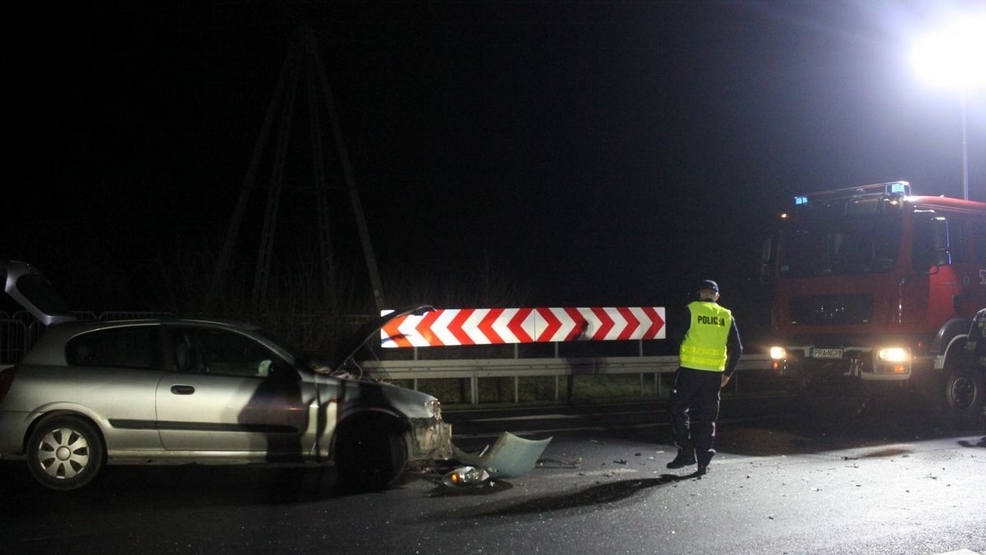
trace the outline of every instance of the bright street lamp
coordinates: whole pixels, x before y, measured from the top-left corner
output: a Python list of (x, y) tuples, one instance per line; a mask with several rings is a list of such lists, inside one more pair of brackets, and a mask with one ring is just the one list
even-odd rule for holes
[(957, 17), (951, 23), (921, 37), (914, 43), (913, 60), (915, 68), (920, 76), (930, 83), (959, 90), (961, 104), (962, 162), (963, 198), (969, 200), (969, 190), (966, 104), (968, 92), (986, 84), (986, 12), (977, 15)]

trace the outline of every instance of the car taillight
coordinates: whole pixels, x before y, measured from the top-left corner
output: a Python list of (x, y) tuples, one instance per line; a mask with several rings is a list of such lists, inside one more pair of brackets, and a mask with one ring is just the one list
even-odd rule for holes
[(14, 379), (16, 368), (12, 367), (5, 370), (0, 371), (0, 400), (1, 402), (9, 390)]

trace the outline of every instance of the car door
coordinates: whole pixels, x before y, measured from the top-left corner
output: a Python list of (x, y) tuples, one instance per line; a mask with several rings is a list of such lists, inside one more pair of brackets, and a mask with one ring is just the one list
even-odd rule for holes
[(134, 455), (141, 452), (160, 451), (161, 446), (155, 420), (155, 395), (163, 373), (160, 325), (140, 323), (132, 325), (115, 325), (73, 336), (65, 345), (65, 366), (51, 366), (48, 371), (36, 373), (47, 381), (46, 385), (39, 384), (38, 391), (48, 401), (70, 403), (75, 407), (85, 407), (100, 418), (107, 449), (111, 457)]
[(252, 337), (231, 330), (201, 326), (169, 326), (169, 337), (175, 360), (175, 371), (167, 373), (161, 381), (157, 395), (158, 426), (165, 449), (171, 451), (196, 451), (206, 457), (270, 460), (298, 460), (309, 452), (313, 443), (311, 418), (314, 389), (280, 356)]

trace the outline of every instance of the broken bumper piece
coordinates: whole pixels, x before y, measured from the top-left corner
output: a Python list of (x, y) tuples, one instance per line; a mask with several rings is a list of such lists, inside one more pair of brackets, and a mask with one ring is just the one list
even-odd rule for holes
[(541, 440), (530, 440), (519, 437), (508, 432), (503, 432), (494, 444), (478, 453), (466, 453), (452, 444), (453, 458), (467, 466), (486, 471), (489, 478), (499, 478), (503, 479), (519, 477), (531, 471), (534, 467), (552, 438)]

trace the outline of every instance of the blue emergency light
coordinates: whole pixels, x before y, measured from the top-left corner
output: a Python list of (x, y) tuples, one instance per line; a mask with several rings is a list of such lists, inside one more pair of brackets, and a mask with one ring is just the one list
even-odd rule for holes
[(910, 195), (910, 187), (909, 183), (905, 182), (893, 182), (887, 184), (887, 193), (893, 194), (896, 193), (901, 193), (905, 195)]
[[(909, 196), (911, 193), (910, 184), (905, 181), (897, 181), (874, 184), (812, 193), (815, 202), (839, 199), (845, 199), (864, 196), (865, 195), (898, 195)], [(794, 196), (794, 202), (795, 206), (803, 206), (809, 204), (809, 197), (806, 193)]]

